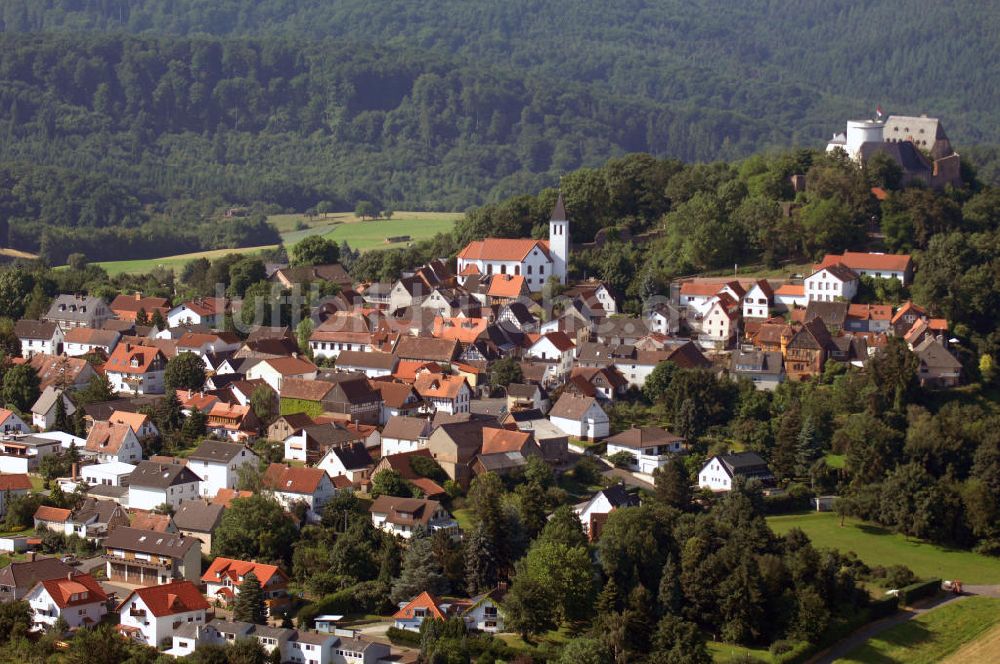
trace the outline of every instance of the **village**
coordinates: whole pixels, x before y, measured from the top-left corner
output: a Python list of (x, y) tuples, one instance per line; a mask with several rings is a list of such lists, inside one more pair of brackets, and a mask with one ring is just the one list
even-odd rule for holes
[[(440, 596), (432, 586), (395, 601), (396, 612), (364, 621), (337, 613), (303, 614), (300, 608), (315, 600), (276, 559), (291, 560), (289, 552), (271, 551), (269, 562), (219, 555), (219, 527), (240, 503), (264, 496), (274, 500), (294, 528), (336, 527), (346, 495), (361, 499), (370, 527), (394, 537), (404, 551), (411, 538), (467, 539), (471, 496), (489, 475), (528, 492), (561, 478), (587, 478), (559, 496), (591, 544), (599, 541), (610, 514), (642, 505), (669, 465), (682, 462), (691, 472), (691, 489), (707, 503), (748, 482), (758, 482), (767, 496), (782, 496), (786, 487), (760, 453), (738, 448), (695, 454), (684, 430), (615, 421), (613, 406), (635, 400), (668, 370), (698, 372), (764, 392), (786, 383), (818, 380), (841, 366), (862, 370), (889, 345), (901, 344), (917, 358), (916, 378), (925, 389), (948, 390), (965, 381), (948, 322), (912, 302), (856, 302), (873, 280), (908, 288), (920, 266), (910, 255), (874, 251), (827, 254), (803, 272), (773, 277), (745, 273), (679, 278), (635, 315), (624, 314), (620, 295), (604, 280), (570, 278), (573, 221), (560, 194), (549, 221), (548, 239), (487, 238), (468, 243), (452, 262), (446, 256), (385, 282), (356, 282), (340, 264), (268, 265), (267, 280), (280, 290), (326, 283), (337, 292), (314, 304), (304, 325), (255, 326), (244, 334), (226, 325), (240, 309), (240, 300), (209, 293), (182, 302), (131, 291), (107, 300), (89, 293), (59, 293), (39, 320), (21, 319), (13, 327), (21, 355), (10, 362), (37, 377), (38, 396), (26, 411), (0, 409), (0, 518), (33, 495), (39, 503), (22, 529), (0, 537), (10, 561), (0, 572), (0, 597), (29, 603), (34, 630), (67, 632), (111, 620), (122, 636), (180, 658), (203, 648), (253, 638), (277, 661), (325, 664), (412, 661), (417, 650), (393, 633), (420, 632), (423, 620), (459, 618), (471, 630), (492, 633), (519, 631), (505, 624), (506, 575), (485, 576), (493, 583), (476, 594)], [(175, 431), (196, 431), (190, 446), (164, 449), (164, 420)], [(811, 507), (828, 511), (832, 496), (815, 495)], [(839, 142), (853, 147), (851, 129)], [(80, 399), (94, 391), (109, 398)]]

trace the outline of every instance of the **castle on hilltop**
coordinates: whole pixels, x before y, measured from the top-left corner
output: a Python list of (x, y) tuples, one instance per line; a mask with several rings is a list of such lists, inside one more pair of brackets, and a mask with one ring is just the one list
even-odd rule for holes
[(921, 181), (927, 186), (938, 189), (950, 184), (957, 187), (961, 185), (959, 153), (955, 152), (939, 120), (922, 115), (918, 117), (908, 116), (890, 116), (885, 120), (879, 119), (848, 121), (845, 133), (836, 133), (827, 145), (827, 151), (842, 150), (854, 161), (862, 165), (878, 153), (887, 155), (901, 167), (903, 175), (902, 182), (904, 186), (915, 181)]

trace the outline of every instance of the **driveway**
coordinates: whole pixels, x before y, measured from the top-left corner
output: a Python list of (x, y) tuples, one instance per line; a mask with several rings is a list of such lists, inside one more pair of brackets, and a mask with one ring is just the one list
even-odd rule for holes
[(831, 664), (837, 660), (846, 656), (852, 651), (862, 645), (868, 640), (891, 628), (909, 621), (923, 614), (936, 609), (941, 606), (964, 599), (970, 595), (956, 595), (948, 593), (940, 595), (925, 602), (916, 607), (900, 611), (892, 615), (870, 624), (855, 632), (838, 642), (832, 647), (808, 660), (808, 664)]
[(655, 490), (654, 484), (644, 479), (637, 476), (637, 474), (621, 468), (613, 468), (603, 472), (602, 476), (624, 482), (625, 485), (650, 490)]

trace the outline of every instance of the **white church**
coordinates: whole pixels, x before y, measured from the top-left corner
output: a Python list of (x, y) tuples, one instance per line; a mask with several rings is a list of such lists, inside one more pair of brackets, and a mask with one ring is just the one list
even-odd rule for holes
[(549, 221), (549, 240), (487, 238), (469, 243), (457, 256), (457, 269), (460, 276), (503, 274), (523, 276), (529, 291), (534, 292), (540, 291), (551, 276), (557, 277), (560, 283), (565, 284), (569, 254), (569, 225), (561, 193)]

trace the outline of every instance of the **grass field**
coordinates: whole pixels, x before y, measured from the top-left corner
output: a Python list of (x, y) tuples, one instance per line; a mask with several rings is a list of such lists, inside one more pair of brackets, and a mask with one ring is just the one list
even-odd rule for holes
[(834, 512), (769, 517), (766, 521), (779, 535), (794, 527), (800, 527), (818, 548), (834, 548), (844, 552), (853, 551), (869, 566), (900, 564), (906, 565), (922, 578), (960, 579), (966, 584), (1000, 584), (1000, 559), (992, 558), (966, 551), (954, 550), (925, 542), (909, 539), (880, 527), (853, 519), (847, 519), (843, 528), (838, 517)]
[[(964, 644), (974, 647), (977, 640), (1000, 621), (1000, 599), (974, 596), (936, 609), (886, 631), (838, 661), (846, 663), (891, 663), (920, 664), (937, 662), (962, 648)], [(999, 654), (994, 650), (983, 653), (987, 659), (962, 659), (961, 662), (988, 661), (996, 662)]]
[(744, 646), (716, 641), (708, 641), (706, 645), (709, 653), (715, 662), (729, 662), (735, 660), (744, 661), (745, 657), (753, 661), (769, 663), (775, 661), (767, 648), (751, 648)]
[(1000, 650), (1000, 625), (996, 625), (972, 641), (967, 643), (943, 660), (943, 664), (977, 664), (997, 661)]
[[(290, 248), (306, 237), (313, 235), (321, 235), (339, 243), (345, 240), (354, 248), (362, 251), (378, 248), (403, 247), (406, 243), (385, 243), (385, 237), (410, 235), (412, 242), (427, 239), (441, 232), (449, 232), (462, 213), (434, 212), (398, 212), (389, 220), (359, 220), (351, 213), (334, 213), (307, 218), (300, 214), (274, 215), (268, 219), (278, 230), (286, 247)], [(225, 249), (168, 256), (158, 258), (103, 262), (99, 263), (112, 276), (123, 273), (144, 273), (158, 266), (179, 271), (188, 261), (201, 257), (213, 259), (229, 253), (251, 254), (275, 247), (273, 244), (235, 249)], [(296, 229), (300, 223), (306, 226), (302, 229)]]

